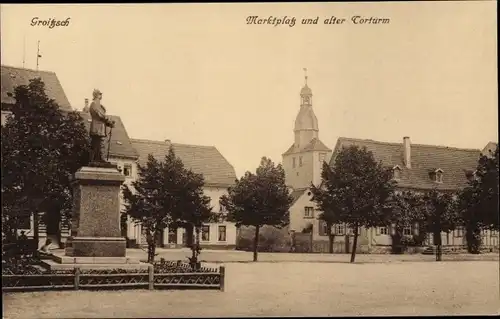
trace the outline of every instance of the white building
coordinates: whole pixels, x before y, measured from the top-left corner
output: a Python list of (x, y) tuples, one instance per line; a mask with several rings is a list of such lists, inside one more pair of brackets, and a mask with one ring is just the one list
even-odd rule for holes
[[(211, 205), (215, 212), (221, 212), (219, 200), (222, 195), (227, 193), (227, 189), (234, 184), (236, 177), (235, 171), (233, 167), (214, 146), (208, 146), (192, 145), (173, 143), (169, 140), (163, 141), (157, 141), (136, 139), (132, 139), (131, 141), (139, 156), (139, 163), (144, 166), (150, 153), (158, 160), (163, 160), (170, 147), (172, 147), (177, 157), (181, 159), (186, 168), (190, 169), (194, 172), (203, 175), (205, 180), (205, 195), (211, 197)], [(201, 246), (207, 248), (218, 248), (231, 249), (235, 248), (236, 242), (236, 228), (234, 223), (223, 221), (225, 222), (209, 223), (203, 226), (201, 230), (200, 241)], [(186, 233), (184, 229), (170, 229), (166, 228), (160, 239), (160, 246), (176, 248), (186, 245)], [(129, 220), (129, 228), (134, 230), (127, 231), (129, 238), (135, 240), (138, 245), (142, 245), (146, 244), (145, 235), (141, 232), (140, 225), (136, 225)]]

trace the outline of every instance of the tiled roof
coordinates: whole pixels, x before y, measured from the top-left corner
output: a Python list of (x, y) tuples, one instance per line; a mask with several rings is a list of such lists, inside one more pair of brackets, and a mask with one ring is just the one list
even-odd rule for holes
[(292, 146), (282, 155), (287, 155), (289, 154), (302, 152), (315, 151), (323, 151), (328, 152), (332, 150), (329, 148), (322, 142), (317, 138), (313, 138), (305, 147), (299, 148), (295, 147), (295, 144), (290, 145)]
[(233, 167), (214, 146), (205, 146), (171, 143), (167, 141), (157, 141), (137, 139), (132, 139), (132, 144), (139, 154), (139, 164), (146, 165), (148, 155), (151, 154), (158, 160), (163, 160), (171, 145), (176, 155), (180, 158), (184, 164), (186, 168), (190, 169), (194, 172), (203, 175), (205, 180), (206, 185), (218, 185), (223, 187), (227, 187), (233, 185), (236, 179), (235, 171)]
[(290, 196), (291, 195), (293, 199), (293, 201), (291, 205), (295, 204), (299, 198), (303, 195), (306, 190), (306, 188), (301, 188), (299, 189), (295, 189), (291, 192)]
[(7, 94), (9, 93), (14, 94), (14, 88), (21, 85), (28, 85), (30, 79), (40, 77), (45, 84), (46, 93), (49, 98), (54, 99), (61, 109), (71, 109), (70, 104), (60, 83), (57, 76), (54, 72), (46, 71), (39, 71), (2, 65), (1, 68), (1, 103), (10, 104), (15, 104), (15, 99)]
[[(466, 171), (475, 170), (480, 154), (480, 149), (464, 149), (440, 146), (415, 144), (411, 144), (410, 158), (411, 168), (409, 169), (404, 165), (403, 156), (403, 143), (389, 143), (376, 141), (372, 140), (347, 138), (342, 137), (338, 139), (332, 158), (329, 164), (333, 166), (335, 161), (335, 156), (343, 146), (355, 145), (361, 147), (366, 147), (368, 151), (372, 152), (376, 161), (381, 161), (384, 166), (391, 167), (398, 165), (402, 170), (398, 186), (407, 188), (422, 189), (430, 189), (435, 188), (443, 190), (456, 190), (464, 187), (467, 183)], [(440, 168), (443, 172), (443, 178), (442, 183), (436, 183), (429, 177), (429, 172)]]
[(311, 142), (305, 147), (304, 147), (303, 151), (331, 151), (330, 147), (329, 149), (323, 142), (322, 143), (319, 139), (315, 138), (311, 140)]
[[(136, 150), (133, 146), (122, 121), (119, 116), (110, 115), (111, 119), (115, 121), (115, 126), (112, 130), (110, 146), (110, 157), (119, 157), (126, 158), (137, 159), (139, 156)], [(79, 112), (85, 122), (86, 126), (88, 130), (90, 129), (91, 117), (89, 113), (83, 112)], [(103, 153), (106, 158), (108, 149), (108, 137), (105, 137), (103, 144)], [(106, 128), (108, 135), (109, 133), (109, 128)]]

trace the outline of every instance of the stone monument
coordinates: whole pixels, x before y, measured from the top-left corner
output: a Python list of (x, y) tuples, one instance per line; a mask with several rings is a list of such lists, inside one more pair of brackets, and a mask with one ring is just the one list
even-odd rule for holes
[(102, 93), (98, 90), (94, 90), (93, 95), (94, 99), (90, 107), (90, 112), (92, 119), (90, 127), (90, 134), (92, 142), (91, 158), (89, 164), (79, 169), (75, 174), (73, 180), (73, 209), (71, 235), (67, 240), (64, 256), (53, 255), (53, 260), (45, 261), (51, 269), (59, 269), (79, 267), (84, 268), (147, 268), (148, 264), (126, 257), (126, 239), (121, 237), (120, 226), (120, 188), (125, 178), (115, 165), (110, 164), (103, 158), (102, 149), (102, 143), (106, 135), (106, 127), (113, 128), (114, 123), (106, 114), (105, 108), (101, 105)]

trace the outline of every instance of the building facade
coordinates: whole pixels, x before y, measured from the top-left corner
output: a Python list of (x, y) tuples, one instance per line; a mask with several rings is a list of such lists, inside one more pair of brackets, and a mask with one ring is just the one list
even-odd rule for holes
[[(110, 115), (116, 126), (111, 130), (107, 128), (107, 136), (103, 144), (103, 153), (111, 163), (116, 164), (125, 177), (125, 184), (129, 185), (138, 178), (138, 163), (144, 163), (150, 153), (162, 159), (171, 145), (187, 168), (203, 175), (206, 181), (205, 194), (212, 199), (212, 205), (215, 211), (220, 212), (219, 199), (235, 181), (236, 177), (234, 169), (215, 147), (178, 144), (167, 141), (163, 142), (130, 139), (124, 124), (119, 116)], [(55, 73), (46, 71), (38, 71), (1, 65), (1, 71), (2, 89), (1, 93), (2, 115), (2, 127), (11, 115), (10, 110), (16, 105), (13, 96), (14, 88), (20, 85), (28, 85), (30, 79), (41, 78), (45, 84), (46, 94), (57, 102), (63, 112), (73, 110)], [(203, 225), (201, 232), (201, 243), (204, 247), (227, 248), (235, 248), (236, 230), (234, 223), (222, 222)], [(50, 238), (56, 247), (59, 243), (59, 238), (63, 245), (70, 233), (69, 228), (63, 221), (57, 230), (61, 229), (59, 237), (54, 230), (48, 229), (43, 223), (39, 223), (39, 246), (43, 245), (46, 239)], [(160, 241), (160, 246), (169, 247), (181, 247), (185, 244), (186, 236), (183, 229), (173, 230), (166, 228)], [(140, 225), (135, 223), (128, 219), (126, 223), (126, 227), (122, 227), (122, 236), (127, 237), (132, 246), (145, 244), (145, 239)], [(29, 238), (33, 238), (34, 232), (34, 218), (32, 216), (21, 222), (18, 232), (24, 231)], [(85, 99), (83, 110), (79, 112), (88, 130), (90, 127), (89, 100)], [(122, 209), (124, 204), (121, 194)]]
[[(354, 231), (343, 225), (333, 225), (331, 230), (327, 229), (326, 223), (318, 219), (320, 212), (312, 200), (312, 195), (309, 189), (311, 183), (317, 186), (321, 183), (322, 162), (327, 161), (330, 166), (334, 165), (335, 155), (345, 146), (355, 145), (366, 148), (373, 153), (376, 161), (381, 161), (383, 165), (392, 168), (398, 191), (409, 189), (420, 192), (436, 189), (447, 192), (453, 192), (463, 188), (472, 177), (482, 150), (477, 149), (463, 149), (431, 145), (412, 144), (409, 137), (404, 137), (401, 143), (389, 143), (365, 139), (339, 138), (333, 152), (319, 140), (319, 132), (318, 121), (312, 109), (312, 90), (308, 87), (307, 82), (301, 91), (301, 106), (295, 122), (294, 143), (283, 155), (283, 166), (285, 170), (287, 184), (292, 188), (291, 194), (294, 200), (290, 209), (289, 232), (312, 232), (313, 250), (320, 251), (328, 251), (329, 233), (334, 234), (334, 252), (348, 252), (352, 247)], [(359, 228), (358, 251), (365, 252), (376, 252), (389, 248), (392, 242), (390, 230), (387, 226), (370, 229)], [(458, 227), (454, 232), (441, 234), (443, 246), (462, 246), (466, 244), (464, 228)], [(482, 235), (483, 245), (489, 247), (499, 247), (498, 232), (484, 231)], [(413, 235), (418, 233), (418, 225), (403, 229), (403, 235)], [(496, 147), (496, 143), (490, 142), (482, 151), (484, 153)], [(427, 235), (425, 242), (428, 246), (433, 244), (433, 236)]]
[[(195, 173), (203, 175), (205, 180), (204, 194), (211, 198), (211, 205), (214, 212), (221, 213), (225, 213), (220, 205), (219, 200), (222, 195), (227, 194), (227, 189), (234, 184), (236, 177), (235, 171), (233, 167), (214, 146), (204, 146), (173, 143), (169, 140), (161, 141), (157, 141), (138, 139), (132, 139), (132, 144), (137, 151), (139, 155), (138, 161), (141, 166), (146, 164), (149, 153), (159, 160), (163, 160), (171, 146), (177, 156), (181, 159), (187, 169), (191, 169)], [(202, 226), (200, 236), (200, 245), (205, 248), (230, 249), (234, 249), (236, 245), (236, 228), (234, 223), (221, 220), (220, 222), (207, 223)], [(186, 246), (187, 242), (187, 236), (185, 230), (181, 228), (177, 229), (169, 229), (167, 226), (159, 240), (161, 246), (169, 248), (176, 248)], [(140, 226), (129, 220), (128, 223), (129, 227), (135, 227), (134, 233), (129, 232), (130, 239), (135, 241), (138, 246), (146, 245), (146, 237)]]

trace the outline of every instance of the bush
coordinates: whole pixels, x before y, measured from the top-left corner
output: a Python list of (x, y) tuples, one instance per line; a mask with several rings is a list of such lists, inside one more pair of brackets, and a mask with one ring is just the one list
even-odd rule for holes
[(425, 233), (422, 232), (417, 235), (414, 235), (413, 238), (415, 246), (423, 246), (425, 242), (426, 237), (426, 233)]
[(161, 257), (160, 261), (155, 261), (153, 264), (155, 274), (156, 273), (179, 273), (202, 272), (216, 272), (218, 271), (214, 268), (200, 267), (196, 267), (194, 270), (191, 265), (188, 263), (180, 261), (168, 261)]
[(252, 251), (253, 247), (253, 240), (249, 238), (243, 237), (239, 237), (236, 244), (236, 250), (248, 251)]
[(40, 259), (33, 257), (22, 257), (17, 256), (13, 257), (2, 259), (2, 275), (8, 275), (37, 274), (41, 274), (45, 272), (43, 270), (35, 266), (41, 264)]
[(303, 234), (296, 234), (295, 243), (295, 252), (302, 253), (311, 253), (311, 238), (310, 234), (305, 233)]
[(466, 230), (466, 237), (467, 251), (472, 254), (480, 254), (481, 250), (481, 233), (479, 229), (475, 229), (472, 227), (467, 227)]
[(313, 230), (313, 225), (312, 223), (308, 223), (306, 227), (304, 229), (303, 227), (302, 233), (311, 233)]
[(400, 242), (401, 246), (405, 247), (412, 247), (417, 246), (415, 241), (414, 237), (410, 236), (405, 236), (401, 238)]
[[(290, 238), (288, 235), (286, 230), (282, 229), (278, 229), (274, 227), (269, 227), (265, 226), (260, 229), (259, 235), (259, 239), (258, 252), (269, 252), (290, 251)], [(242, 227), (240, 231), (236, 245), (237, 250), (249, 251), (253, 251), (255, 231), (254, 227)]]

